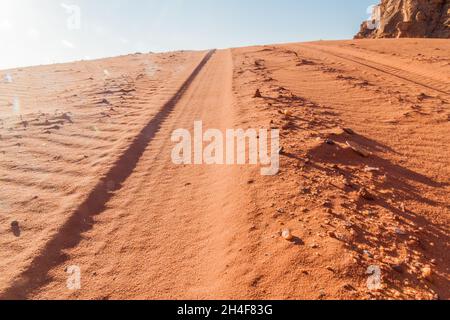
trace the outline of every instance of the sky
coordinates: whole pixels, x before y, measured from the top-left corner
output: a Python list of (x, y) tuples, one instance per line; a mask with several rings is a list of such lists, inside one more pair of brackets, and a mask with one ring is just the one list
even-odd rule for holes
[(350, 39), (356, 34), (362, 21), (369, 18), (368, 7), (377, 3), (376, 0), (186, 0), (0, 0), (0, 69), (108, 57), (137, 52), (157, 52), (179, 50), (197, 50), (234, 47), (253, 45), (318, 40)]

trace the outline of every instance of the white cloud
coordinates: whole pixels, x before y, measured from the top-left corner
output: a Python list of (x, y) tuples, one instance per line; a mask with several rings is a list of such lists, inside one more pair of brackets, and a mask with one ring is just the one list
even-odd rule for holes
[(62, 45), (68, 48), (75, 48), (75, 45), (67, 40), (62, 40)]
[(0, 30), (4, 30), (7, 31), (12, 29), (13, 27), (12, 23), (8, 20), (3, 20), (1, 21), (0, 22)]
[(37, 29), (33, 28), (29, 28), (28, 32), (28, 36), (32, 39), (34, 40), (38, 40), (40, 37), (40, 33)]

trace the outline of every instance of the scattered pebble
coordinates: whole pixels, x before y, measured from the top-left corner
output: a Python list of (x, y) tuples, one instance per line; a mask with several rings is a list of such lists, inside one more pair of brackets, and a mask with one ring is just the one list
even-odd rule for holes
[(401, 203), (400, 208), (403, 213), (406, 213), (406, 208), (405, 203)]
[(422, 93), (417, 96), (417, 97), (419, 101), (420, 101), (430, 98), (430, 96), (424, 93)]
[(343, 287), (344, 290), (351, 291), (356, 291), (354, 287), (349, 284), (345, 284)]
[(286, 117), (292, 117), (292, 112), (288, 110), (284, 110), (283, 113)]
[(368, 166), (364, 168), (364, 171), (367, 172), (380, 172), (380, 168), (372, 167), (368, 167)]
[(430, 281), (432, 280), (432, 277), (433, 273), (431, 267), (432, 266), (427, 266), (422, 269), (422, 275), (423, 279)]
[(348, 134), (353, 135), (356, 133), (350, 128), (344, 128), (346, 127), (342, 128), (343, 131)]
[(398, 265), (394, 265), (393, 264), (392, 269), (398, 273), (403, 273), (403, 266), (399, 264)]
[(367, 157), (371, 156), (371, 152), (370, 152), (361, 146), (356, 143), (348, 141), (346, 141), (347, 146), (351, 148), (354, 152), (363, 157)]
[(337, 236), (335, 232), (331, 231), (327, 233), (329, 237), (337, 239)]
[(11, 224), (11, 230), (15, 237), (20, 237), (21, 232), (20, 230), (20, 226), (18, 221), (13, 221)]
[(288, 241), (292, 241), (294, 237), (293, 236), (290, 230), (289, 229), (286, 229), (282, 230), (281, 236), (286, 240)]
[(367, 189), (363, 188), (362, 187), (358, 193), (359, 197), (369, 201), (374, 201), (375, 199), (374, 195), (371, 194)]
[(367, 250), (363, 250), (364, 255), (365, 255), (370, 258), (374, 258), (373, 257), (372, 253)]

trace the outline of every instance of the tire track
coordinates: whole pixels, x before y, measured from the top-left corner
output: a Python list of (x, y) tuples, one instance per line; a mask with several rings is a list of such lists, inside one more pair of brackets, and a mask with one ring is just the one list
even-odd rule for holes
[(419, 76), (404, 70), (399, 69), (389, 66), (384, 65), (376, 62), (366, 60), (366, 59), (358, 57), (354, 57), (352, 58), (331, 52), (330, 51), (311, 46), (302, 46), (302, 48), (306, 48), (326, 54), (344, 60), (364, 66), (369, 68), (389, 75), (400, 79), (404, 81), (418, 85), (423, 87), (446, 95), (450, 95), (450, 91), (448, 91), (448, 86), (444, 84), (437, 82), (429, 78)]
[(93, 217), (105, 210), (105, 205), (116, 191), (120, 190), (124, 181), (130, 176), (149, 143), (153, 140), (154, 136), (178, 102), (183, 96), (203, 68), (216, 51), (211, 49), (175, 94), (164, 105), (155, 117), (151, 119), (134, 140), (89, 194), (86, 199), (75, 211), (55, 235), (46, 245), (38, 256), (34, 258), (30, 265), (14, 282), (11, 287), (0, 293), (0, 299), (25, 299), (33, 291), (41, 286), (45, 281), (49, 270), (64, 261), (63, 250), (76, 246), (81, 239), (81, 234), (92, 228), (93, 224)]
[[(95, 228), (83, 234), (83, 239), (75, 247), (65, 251), (68, 259), (48, 271), (52, 278), (30, 294), (28, 298), (43, 299), (163, 299), (229, 298), (240, 289), (230, 289), (235, 282), (223, 273), (234, 275), (235, 255), (232, 251), (235, 233), (247, 234), (238, 230), (242, 215), (242, 205), (237, 210), (237, 204), (245, 203), (245, 192), (237, 191), (236, 179), (243, 171), (233, 166), (220, 167), (210, 166), (181, 166), (173, 164), (168, 147), (172, 144), (171, 133), (178, 128), (190, 128), (195, 120), (202, 119), (204, 126), (224, 130), (233, 126), (235, 120), (232, 89), (232, 56), (230, 50), (221, 50), (214, 55), (161, 126), (134, 169), (119, 191), (112, 196), (101, 215), (95, 218)], [(83, 269), (83, 289), (73, 293), (64, 289), (67, 276), (63, 267), (68, 265), (77, 265)]]

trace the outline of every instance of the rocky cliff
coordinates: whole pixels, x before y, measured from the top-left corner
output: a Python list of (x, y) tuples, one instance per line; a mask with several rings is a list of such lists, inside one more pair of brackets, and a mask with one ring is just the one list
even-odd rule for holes
[(382, 0), (380, 5), (374, 7), (372, 19), (363, 23), (360, 31), (355, 37), (356, 39), (369, 38), (450, 38), (450, 0)]

